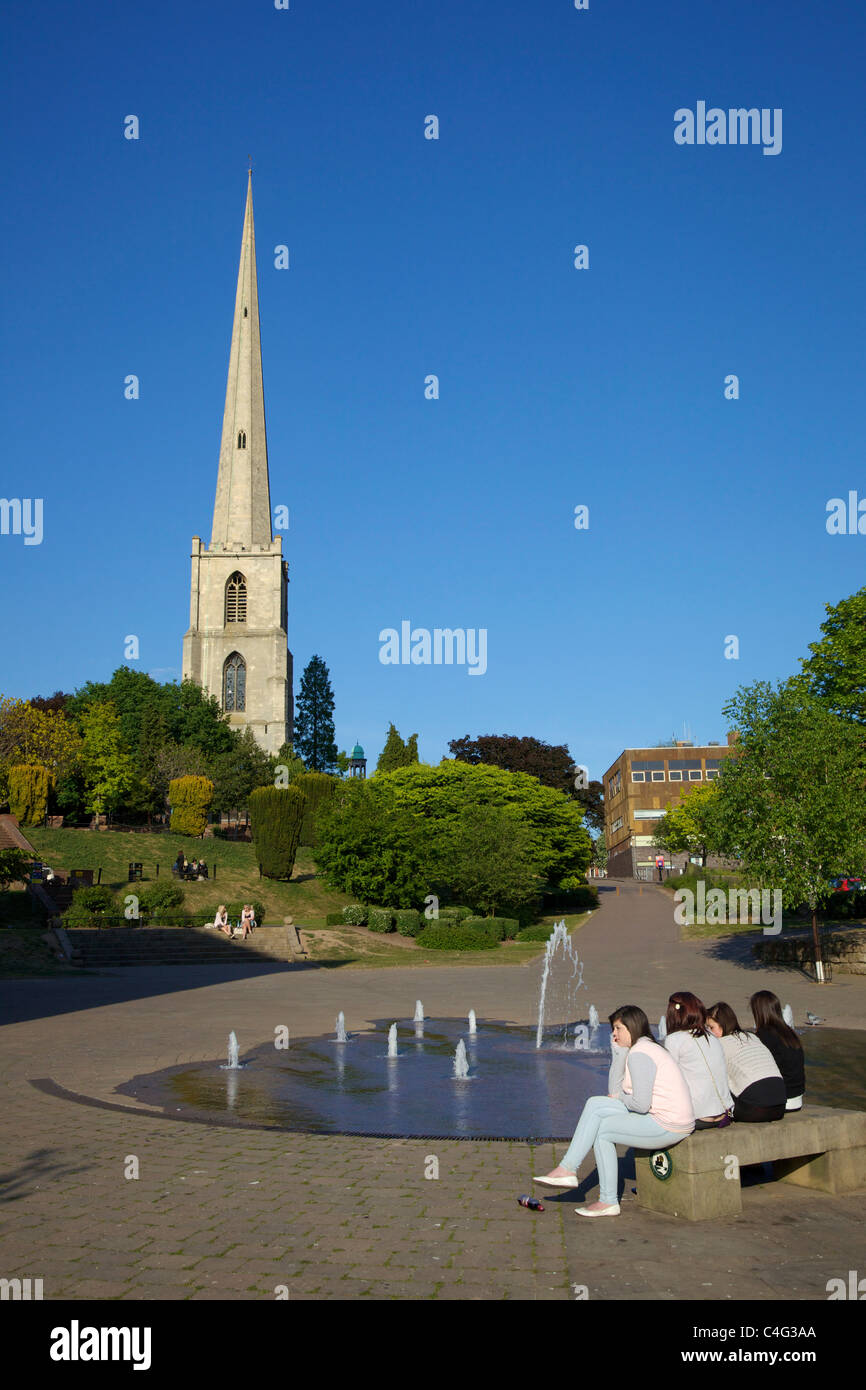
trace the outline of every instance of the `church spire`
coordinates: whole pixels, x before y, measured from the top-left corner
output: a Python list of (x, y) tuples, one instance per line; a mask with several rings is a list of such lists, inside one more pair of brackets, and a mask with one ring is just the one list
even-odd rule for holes
[(248, 184), (229, 364), (211, 544), (231, 549), (270, 545), (272, 540), (268, 466), (264, 405), (251, 180), (250, 169)]

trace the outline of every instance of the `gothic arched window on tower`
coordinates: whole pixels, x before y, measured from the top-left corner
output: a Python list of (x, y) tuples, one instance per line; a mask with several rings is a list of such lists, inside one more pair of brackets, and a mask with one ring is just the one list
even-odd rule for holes
[(246, 449), (246, 434), (243, 430), (238, 433), (238, 440), (237, 445), (238, 449)]
[(245, 710), (245, 693), (246, 667), (244, 659), (235, 651), (226, 661), (224, 668), (224, 690), (223, 707), (226, 712), (241, 712)]
[(239, 572), (234, 572), (227, 581), (225, 593), (225, 623), (246, 622), (247, 612), (247, 587), (244, 575)]

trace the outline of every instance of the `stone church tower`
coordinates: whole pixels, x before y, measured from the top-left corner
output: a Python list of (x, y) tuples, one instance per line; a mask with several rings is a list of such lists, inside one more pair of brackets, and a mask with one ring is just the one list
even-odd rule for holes
[(272, 537), (251, 183), (251, 173), (248, 183), (211, 540), (208, 547), (196, 535), (192, 541), (190, 626), (183, 643), (183, 674), (217, 697), (233, 728), (250, 728), (261, 748), (272, 754), (293, 738), (292, 657), (287, 645), (287, 600), (288, 566), (282, 555), (282, 538)]

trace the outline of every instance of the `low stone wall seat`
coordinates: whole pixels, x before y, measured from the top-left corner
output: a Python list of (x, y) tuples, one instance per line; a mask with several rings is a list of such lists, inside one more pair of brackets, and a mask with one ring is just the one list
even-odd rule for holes
[(772, 1161), (776, 1179), (836, 1195), (866, 1188), (866, 1112), (805, 1105), (801, 1111), (789, 1112), (782, 1121), (757, 1124), (736, 1123), (724, 1128), (698, 1131), (668, 1150), (672, 1165), (671, 1175), (663, 1181), (651, 1171), (649, 1151), (635, 1151), (638, 1204), (650, 1210), (691, 1220), (703, 1220), (738, 1214), (742, 1212), (741, 1168)]

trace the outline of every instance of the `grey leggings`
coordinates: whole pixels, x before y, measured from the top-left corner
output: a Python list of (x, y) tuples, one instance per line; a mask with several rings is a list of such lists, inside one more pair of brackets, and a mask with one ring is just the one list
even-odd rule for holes
[(587, 1101), (561, 1166), (576, 1173), (591, 1147), (594, 1151), (599, 1177), (599, 1200), (606, 1205), (617, 1203), (617, 1165), (616, 1144), (651, 1150), (669, 1147), (687, 1137), (686, 1133), (666, 1131), (651, 1115), (630, 1112), (621, 1100), (598, 1096)]

